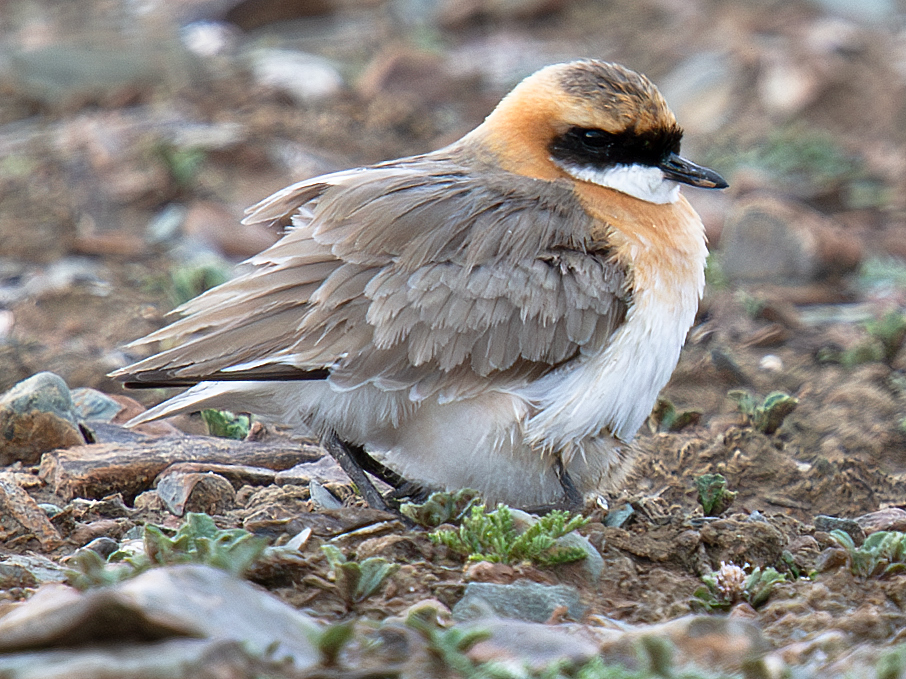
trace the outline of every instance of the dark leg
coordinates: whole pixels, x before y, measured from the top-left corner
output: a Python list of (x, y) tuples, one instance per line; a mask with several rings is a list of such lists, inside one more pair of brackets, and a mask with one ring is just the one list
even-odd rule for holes
[(323, 437), (322, 444), (356, 485), (370, 507), (390, 512), (390, 508), (367, 475), (346, 443), (341, 440), (334, 432)]
[(398, 474), (376, 460), (367, 453), (363, 447), (349, 444), (345, 444), (348, 452), (358, 465), (365, 471), (380, 479), (389, 485), (398, 488), (408, 482)]
[(584, 504), (584, 499), (581, 493), (576, 487), (571, 477), (565, 467), (563, 463), (562, 457), (558, 455), (554, 464), (554, 468), (565, 494), (565, 505), (573, 507), (580, 507)]
[(564, 465), (561, 457), (557, 454), (553, 467), (564, 492), (564, 496), (561, 501), (550, 504), (523, 508), (526, 512), (539, 515), (546, 514), (554, 510), (564, 510), (575, 511), (581, 509), (584, 504), (584, 499), (581, 493), (576, 487)]

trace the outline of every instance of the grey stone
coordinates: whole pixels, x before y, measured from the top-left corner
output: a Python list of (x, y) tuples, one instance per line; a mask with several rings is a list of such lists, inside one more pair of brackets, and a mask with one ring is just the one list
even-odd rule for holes
[(261, 660), (238, 641), (177, 638), (149, 643), (128, 643), (114, 647), (102, 644), (72, 649), (60, 649), (14, 653), (0, 656), (0, 676), (11, 679), (71, 679), (75, 677), (106, 677), (115, 676), (119, 679), (190, 679), (215, 676), (234, 677), (246, 677), (261, 676)]
[(109, 422), (123, 409), (123, 405), (104, 393), (94, 389), (82, 387), (71, 391), (72, 404), (76, 415), (82, 420), (95, 420), (105, 422)]
[(615, 527), (619, 528), (626, 524), (629, 519), (635, 512), (631, 504), (627, 503), (613, 510), (608, 513), (603, 522), (606, 527)]
[(152, 46), (145, 49), (135, 44), (128, 50), (89, 45), (69, 44), (50, 44), (39, 48), (8, 53), (0, 63), (0, 75), (5, 74), (14, 83), (20, 92), (49, 105), (64, 105), (73, 100), (99, 98), (128, 87), (153, 85), (183, 77), (191, 68), (189, 53), (171, 50), (166, 61), (156, 58)]
[(52, 518), (61, 512), (62, 508), (57, 505), (50, 503), (38, 503), (38, 507), (43, 511), (44, 511), (48, 518)]
[(67, 576), (65, 567), (45, 557), (34, 554), (28, 555), (16, 554), (12, 554), (7, 556), (3, 559), (2, 564), (8, 566), (18, 566), (28, 571), (36, 580), (39, 584), (64, 582)]
[(865, 533), (859, 523), (855, 520), (851, 519), (834, 517), (825, 515), (817, 515), (814, 520), (814, 526), (817, 531), (830, 532), (833, 530), (840, 530), (850, 535), (857, 546), (861, 545), (865, 539)]
[(107, 536), (101, 536), (87, 543), (82, 549), (87, 549), (93, 551), (103, 558), (105, 559), (118, 549), (119, 545), (117, 541)]
[(801, 284), (810, 282), (819, 273), (818, 240), (812, 224), (816, 219), (807, 211), (771, 198), (755, 197), (735, 206), (728, 215), (720, 240), (719, 260), (724, 274), (733, 282), (785, 284)]
[(342, 503), (328, 490), (320, 483), (316, 480), (312, 479), (309, 485), (311, 499), (316, 506), (320, 509), (337, 509), (342, 507)]
[(41, 372), (17, 384), (0, 398), (0, 467), (19, 461), (28, 464), (35, 464), (40, 458), (41, 454), (54, 449), (83, 444), (84, 440), (77, 423), (78, 419), (73, 404), (70, 392), (64, 380), (51, 372)]
[(474, 582), (468, 584), (463, 597), (453, 608), (453, 618), (459, 621), (478, 619), (490, 615), (534, 622), (546, 622), (559, 606), (566, 606), (569, 617), (578, 620), (583, 616), (587, 607), (581, 603), (578, 590), (565, 585), (546, 585), (530, 581), (523, 580), (510, 584), (505, 584)]

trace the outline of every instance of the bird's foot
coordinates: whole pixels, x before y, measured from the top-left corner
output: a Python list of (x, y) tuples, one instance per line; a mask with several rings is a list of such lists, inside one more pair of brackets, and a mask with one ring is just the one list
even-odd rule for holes
[[(372, 457), (360, 446), (351, 445), (341, 440), (334, 432), (324, 437), (323, 445), (355, 484), (370, 507), (387, 511), (397, 512), (402, 500), (407, 500), (418, 503), (427, 500), (433, 490), (407, 480)], [(394, 488), (383, 496), (370, 479), (369, 473)]]

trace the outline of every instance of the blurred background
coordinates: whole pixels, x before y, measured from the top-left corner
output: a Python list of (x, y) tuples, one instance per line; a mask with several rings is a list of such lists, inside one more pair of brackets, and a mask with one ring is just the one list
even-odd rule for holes
[(0, 390), (42, 369), (57, 372), (71, 385), (118, 390), (104, 375), (132, 359), (122, 344), (160, 326), (170, 308), (229, 276), (233, 264), (271, 244), (280, 234), (238, 225), (244, 208), (289, 183), (320, 173), (435, 149), (476, 126), (510, 87), (544, 64), (581, 57), (618, 61), (653, 78), (686, 128), (683, 155), (721, 171), (733, 186), (725, 192), (684, 191), (705, 219), (714, 254), (708, 273), (712, 290), (738, 290), (827, 319), (864, 319), (904, 303), (906, 232), (906, 12), (897, 0), (161, 0), (0, 0)]

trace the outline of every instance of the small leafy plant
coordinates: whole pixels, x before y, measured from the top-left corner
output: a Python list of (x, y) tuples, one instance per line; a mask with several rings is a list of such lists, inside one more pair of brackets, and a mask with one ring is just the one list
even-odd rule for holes
[(854, 575), (864, 578), (885, 576), (906, 570), (906, 533), (895, 531), (880, 531), (870, 534), (860, 547), (856, 547), (852, 537), (847, 532), (837, 529), (830, 532), (831, 537), (848, 552), (851, 571)]
[(660, 397), (657, 402), (648, 420), (648, 425), (651, 433), (664, 432), (678, 432), (688, 427), (699, 423), (703, 413), (697, 410), (677, 411), (676, 407), (668, 398)]
[(174, 305), (180, 305), (196, 297), (209, 289), (226, 282), (229, 278), (230, 271), (226, 264), (218, 260), (203, 258), (199, 261), (173, 267), (170, 272), (169, 295)]
[(697, 606), (707, 611), (724, 611), (743, 601), (756, 608), (766, 603), (770, 596), (774, 584), (786, 580), (786, 576), (770, 567), (763, 570), (759, 567), (754, 568), (748, 575), (744, 568), (731, 563), (721, 562), (721, 567), (716, 571), (702, 577), (705, 586), (696, 590), (693, 595)]
[(245, 439), (248, 435), (251, 424), (251, 416), (246, 414), (235, 414), (231, 412), (212, 409), (201, 410), (201, 416), (207, 427), (210, 436), (241, 440)]
[(339, 665), (339, 657), (344, 648), (352, 638), (354, 634), (354, 621), (345, 621), (326, 626), (315, 635), (313, 640), (320, 656), (321, 665), (325, 667), (335, 667)]
[(242, 529), (219, 530), (212, 518), (204, 513), (187, 513), (185, 522), (171, 537), (165, 529), (151, 524), (145, 526), (143, 537), (144, 550), (137, 552), (118, 550), (109, 555), (106, 561), (94, 551), (85, 549), (79, 551), (68, 561), (67, 579), (72, 586), (81, 589), (109, 585), (134, 576), (152, 567), (186, 563), (201, 563), (225, 570), (238, 576), (244, 575), (265, 551), (267, 541)]
[(480, 500), (478, 491), (466, 488), (453, 493), (447, 492), (438, 492), (432, 493), (428, 500), (421, 504), (408, 502), (399, 507), (402, 514), (419, 525), (428, 528), (435, 528), (444, 523), (461, 520), (468, 510)]
[(428, 535), (435, 544), (443, 544), (453, 551), (466, 556), (471, 561), (486, 561), (510, 564), (527, 561), (543, 567), (585, 559), (586, 553), (581, 547), (557, 545), (558, 539), (587, 524), (589, 520), (579, 515), (573, 516), (567, 511), (556, 510), (540, 518), (523, 532), (518, 532), (509, 506), (499, 504), (495, 511), (488, 511), (484, 505), (473, 506), (458, 530), (438, 530)]
[(409, 614), (405, 624), (418, 632), (425, 640), (428, 652), (440, 675), (447, 675), (451, 669), (458, 675), (464, 677), (475, 677), (486, 676), (481, 671), (482, 667), (465, 654), (476, 644), (490, 638), (490, 633), (484, 629), (476, 628), (442, 627), (437, 620), (436, 612), (429, 607), (420, 607)]
[(867, 321), (864, 326), (869, 335), (881, 344), (882, 350), (882, 360), (889, 365), (892, 364), (901, 347), (906, 339), (906, 316), (895, 310), (888, 312), (879, 319)]
[(334, 576), (334, 583), (339, 593), (345, 602), (350, 605), (361, 602), (375, 593), (387, 577), (398, 570), (400, 566), (389, 562), (385, 559), (378, 557), (370, 557), (360, 562), (348, 560), (338, 548), (333, 545), (323, 545), (321, 548), (329, 563)]
[(818, 352), (817, 361), (827, 363), (839, 363), (848, 368), (867, 363), (876, 362), (883, 362), (891, 366), (906, 338), (906, 317), (898, 311), (894, 310), (888, 312), (879, 318), (867, 321), (862, 324), (868, 335), (866, 339), (845, 350), (825, 348)]
[(736, 492), (728, 490), (726, 478), (720, 474), (705, 474), (696, 477), (695, 483), (698, 494), (698, 500), (701, 505), (706, 516), (717, 516), (728, 509), (737, 496)]
[(754, 428), (767, 435), (773, 435), (783, 423), (787, 416), (795, 410), (799, 400), (782, 391), (773, 391), (765, 397), (761, 404), (757, 402), (756, 398), (749, 390), (730, 390), (727, 396), (736, 401), (738, 410), (747, 418)]

